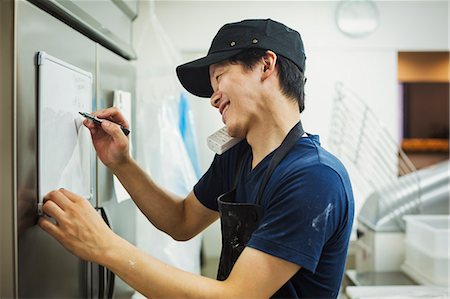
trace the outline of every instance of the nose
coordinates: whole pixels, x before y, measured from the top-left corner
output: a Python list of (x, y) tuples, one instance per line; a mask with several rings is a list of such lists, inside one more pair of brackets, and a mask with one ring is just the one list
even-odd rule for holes
[(213, 93), (210, 99), (210, 103), (213, 107), (218, 108), (219, 108), (221, 99), (222, 97), (222, 93), (221, 91), (217, 91)]

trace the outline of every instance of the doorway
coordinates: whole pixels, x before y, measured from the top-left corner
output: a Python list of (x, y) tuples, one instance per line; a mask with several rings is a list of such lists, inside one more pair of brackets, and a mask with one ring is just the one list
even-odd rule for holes
[(449, 159), (449, 65), (449, 52), (398, 52), (398, 74), (402, 103), (402, 148), (417, 169), (423, 168)]

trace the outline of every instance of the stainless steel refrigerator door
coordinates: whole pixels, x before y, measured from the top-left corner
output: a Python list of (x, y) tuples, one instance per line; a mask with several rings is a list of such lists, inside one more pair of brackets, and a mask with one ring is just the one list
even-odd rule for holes
[(15, 5), (14, 1), (0, 1), (0, 30), (2, 38), (0, 45), (0, 138), (0, 241), (0, 298), (13, 298), (17, 297), (17, 263), (16, 248), (17, 244), (15, 220), (16, 195), (15, 180), (16, 175), (15, 158), (15, 130), (14, 126), (15, 116), (15, 100), (14, 73), (15, 55), (14, 51), (15, 47), (14, 32), (15, 10)]
[(54, 239), (37, 226), (36, 204), (37, 200), (37, 69), (35, 61), (36, 52), (43, 51), (89, 72), (95, 74), (95, 50), (96, 44), (78, 32), (26, 1), (17, 1), (17, 8), (17, 124), (17, 194), (18, 198), (17, 207), (18, 245), (18, 297), (51, 298), (68, 298), (87, 297), (88, 293), (86, 281), (86, 263), (74, 256), (66, 250)]
[(95, 41), (114, 51), (120, 55), (128, 59), (136, 59), (136, 55), (132, 47), (132, 22), (137, 15), (137, 10), (133, 10), (133, 7), (137, 7), (136, 0), (131, 0), (130, 6), (122, 0), (84, 1), (74, 0), (28, 0), (49, 13), (62, 20), (80, 32), (83, 32), (86, 36)]

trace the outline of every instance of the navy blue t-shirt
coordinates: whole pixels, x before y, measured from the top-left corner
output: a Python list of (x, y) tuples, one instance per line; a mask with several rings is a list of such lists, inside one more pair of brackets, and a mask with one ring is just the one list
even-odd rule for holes
[[(258, 227), (252, 235), (247, 245), (248, 246), (301, 266), (300, 270), (288, 281), (284, 288), (289, 293), (284, 295), (289, 298), (337, 298), (344, 269), (354, 212), (354, 204), (352, 190), (348, 174), (339, 160), (321, 147), (318, 135), (309, 135), (300, 139), (274, 171), (266, 187), (262, 198), (263, 216)], [(216, 155), (209, 169), (194, 187), (194, 193), (202, 204), (211, 210), (218, 211), (217, 197), (232, 188), (242, 147), (250, 147), (243, 141), (222, 155)], [(274, 152), (265, 157), (255, 168), (251, 169), (252, 154), (250, 149), (244, 152), (243, 170), (237, 186), (236, 198), (237, 202), (255, 203), (259, 187)]]

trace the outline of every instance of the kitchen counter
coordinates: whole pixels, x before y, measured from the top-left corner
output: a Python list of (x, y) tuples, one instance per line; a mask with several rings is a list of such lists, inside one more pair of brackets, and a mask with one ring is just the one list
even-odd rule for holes
[(384, 299), (393, 298), (391, 299), (408, 298), (416, 298), (439, 299), (449, 298), (449, 290), (443, 287), (427, 286), (421, 286), (415, 285), (417, 286), (350, 286), (346, 288), (346, 296), (350, 299), (376, 299), (374, 298)]
[(376, 286), (401, 285), (418, 285), (414, 281), (402, 272), (358, 272), (355, 270), (348, 270), (345, 272), (345, 276), (348, 281), (348, 285), (361, 286)]
[(421, 298), (438, 299), (449, 298), (449, 289), (442, 287), (418, 285), (410, 278), (402, 272), (364, 272), (360, 273), (355, 270), (347, 270), (345, 273), (345, 278), (343, 287), (344, 293), (341, 298), (358, 299), (366, 298), (367, 299), (378, 298), (382, 299), (395, 298)]

